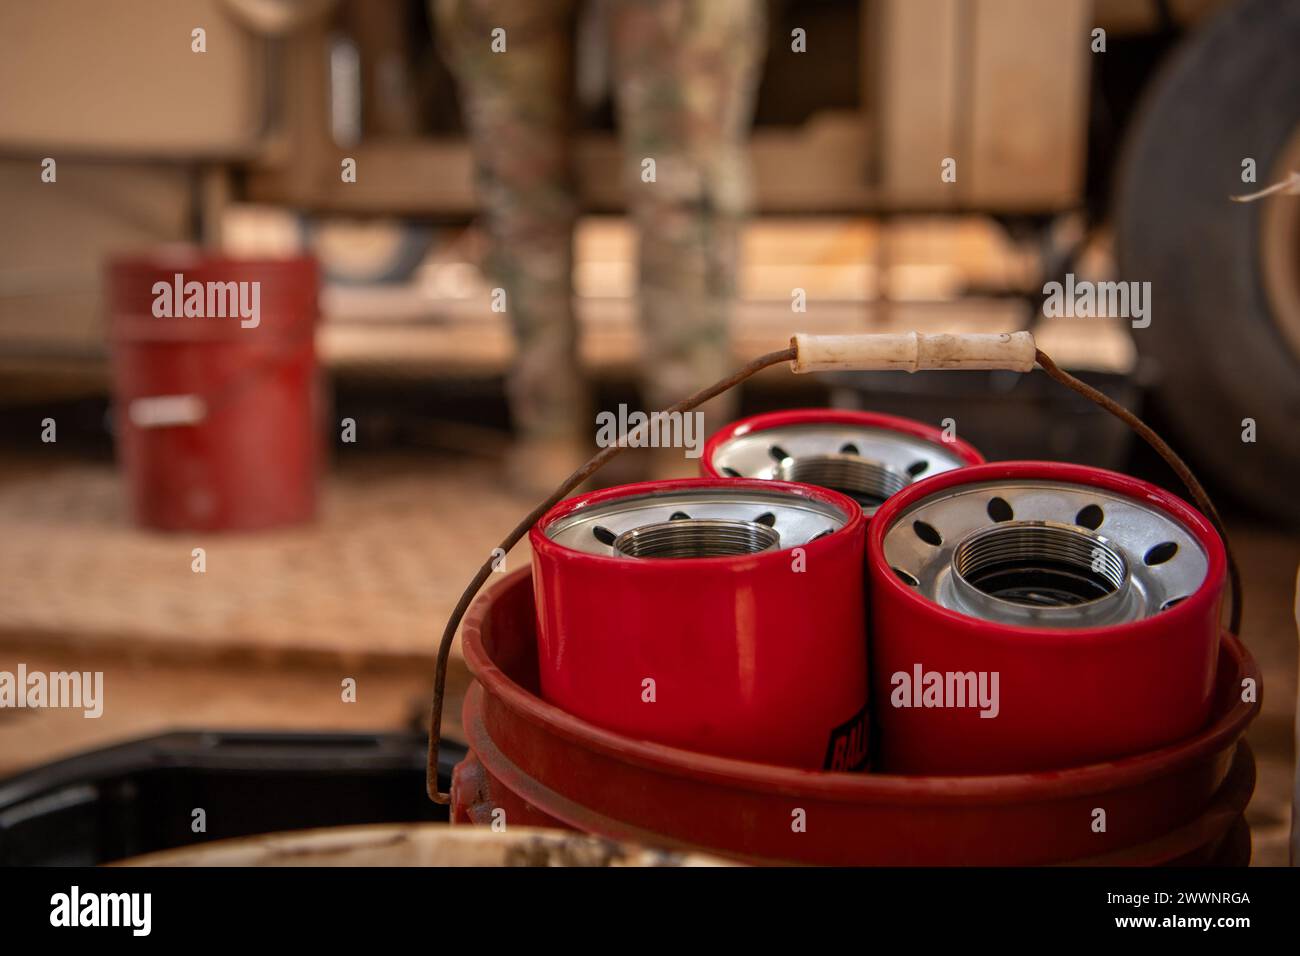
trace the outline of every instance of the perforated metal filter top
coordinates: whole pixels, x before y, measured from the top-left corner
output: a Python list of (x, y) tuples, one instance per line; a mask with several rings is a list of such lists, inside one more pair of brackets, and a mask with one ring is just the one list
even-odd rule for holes
[(1140, 501), (1084, 485), (1041, 481), (982, 482), (948, 489), (920, 501), (899, 516), (882, 539), (885, 559), (899, 579), (942, 606), (983, 620), (1038, 627), (1088, 627), (1130, 622), (1159, 613), (1195, 592), (1205, 582), (1209, 559), (1193, 534), (1173, 516)]
[(776, 491), (735, 491), (724, 488), (703, 488), (694, 490), (679, 489), (610, 500), (562, 516), (543, 529), (546, 536), (557, 543), (581, 552), (634, 559), (716, 557), (748, 554), (795, 547), (842, 528), (850, 518), (833, 505), (797, 495)]
[(760, 429), (730, 438), (715, 450), (711, 463), (718, 473), (726, 476), (796, 481), (829, 488), (855, 498), (869, 516), (889, 496), (917, 480), (964, 466), (967, 462), (945, 446), (905, 433), (883, 428), (841, 423), (803, 423)]

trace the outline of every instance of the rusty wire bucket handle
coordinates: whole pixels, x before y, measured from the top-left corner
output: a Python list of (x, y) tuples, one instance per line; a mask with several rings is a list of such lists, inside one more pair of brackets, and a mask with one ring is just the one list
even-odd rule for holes
[[(795, 334), (789, 348), (761, 355), (726, 378), (665, 409), (660, 415), (689, 411), (765, 369), (788, 361), (794, 374), (821, 371), (866, 370), (914, 371), (944, 369), (1031, 371), (1036, 365), (1052, 378), (1115, 416), (1148, 443), (1180, 478), (1196, 504), (1224, 541), (1230, 581), (1231, 607), (1228, 629), (1236, 636), (1240, 632), (1243, 604), (1240, 574), (1221, 517), (1203, 487), (1183, 460), (1160, 436), (1133, 413), (1098, 390), (1059, 368), (1051, 358), (1037, 348), (1030, 332), (986, 334), (932, 335), (905, 333), (822, 336)], [(508, 553), (549, 509), (559, 502), (624, 449), (649, 425), (647, 421), (620, 438), (617, 444), (599, 450), (517, 524), (488, 557), (462, 593), (443, 630), (438, 649), (430, 716), (426, 789), (431, 801), (449, 805), (452, 796), (438, 789), (438, 761), (447, 668), (452, 643), (467, 610), (503, 554)]]

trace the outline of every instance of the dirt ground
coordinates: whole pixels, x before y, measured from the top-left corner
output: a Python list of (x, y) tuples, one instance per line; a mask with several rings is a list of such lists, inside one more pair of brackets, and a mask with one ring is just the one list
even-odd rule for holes
[[(325, 483), (320, 520), (311, 528), (249, 536), (150, 534), (130, 527), (116, 473), (109, 463), (10, 461), (0, 471), (0, 669), (104, 671), (104, 717), (91, 720), (71, 711), (0, 710), (0, 776), (88, 749), (173, 729), (381, 730), (402, 728), (424, 719), (437, 632), (475, 565), (529, 506), (499, 488), (500, 463), (491, 456), (365, 460), (338, 463)], [(1300, 536), (1256, 521), (1236, 520), (1230, 526), (1247, 587), (1244, 637), (1266, 674), (1263, 710), (1250, 735), (1260, 771), (1250, 812), (1256, 865), (1285, 865), (1293, 781), (1297, 656), (1295, 592)], [(457, 660), (446, 729), (453, 738), (467, 674)], [(357, 681), (356, 703), (342, 701), (340, 683), (349, 676)], [(191, 571), (191, 548), (206, 548), (207, 571)], [(509, 557), (511, 569), (529, 560), (522, 547)]]

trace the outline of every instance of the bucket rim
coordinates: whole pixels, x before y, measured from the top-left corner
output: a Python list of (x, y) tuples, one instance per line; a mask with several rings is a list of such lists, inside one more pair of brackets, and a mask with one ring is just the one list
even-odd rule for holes
[(222, 252), (212, 252), (199, 247), (182, 245), (127, 251), (108, 257), (105, 269), (111, 275), (123, 272), (136, 272), (143, 271), (163, 273), (190, 270), (230, 270), (235, 271), (252, 270), (301, 275), (305, 279), (315, 281), (319, 274), (319, 263), (315, 257), (308, 254), (240, 256)]
[[(1102, 762), (1048, 770), (973, 776), (911, 775), (814, 771), (711, 755), (629, 737), (591, 724), (533, 694), (509, 677), (488, 654), (482, 640), (495, 604), (516, 589), (526, 589), (531, 597), (532, 568), (526, 566), (511, 573), (475, 600), (465, 617), (461, 644), (468, 668), (479, 683), (484, 696), (494, 697), (510, 710), (543, 728), (546, 735), (563, 738), (585, 749), (668, 776), (702, 778), (713, 783), (772, 793), (809, 795), (832, 801), (877, 803), (920, 802), (928, 804), (1004, 803), (1014, 799), (1029, 803), (1133, 787), (1156, 777), (1168, 775), (1235, 744), (1259, 712), (1262, 693), (1249, 703), (1234, 694), (1232, 706), (1222, 709), (1222, 690), (1218, 692), (1210, 721), (1197, 733), (1163, 747)], [(1232, 675), (1236, 685), (1249, 678), (1262, 690), (1259, 667), (1240, 639), (1224, 630), (1219, 643), (1219, 667)]]

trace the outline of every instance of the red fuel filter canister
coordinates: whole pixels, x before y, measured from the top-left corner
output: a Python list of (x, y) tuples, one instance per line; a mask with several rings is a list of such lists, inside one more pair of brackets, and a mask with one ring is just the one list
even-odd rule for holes
[(860, 770), (867, 766), (867, 678), (863, 567), (864, 515), (851, 499), (823, 488), (777, 481), (694, 479), (636, 484), (596, 492), (560, 502), (531, 529), (541, 691), (545, 700), (593, 724), (638, 738), (706, 753), (809, 769)]
[(988, 774), (1060, 768), (1116, 758), (1177, 742), (1201, 729), (1210, 711), (1220, 636), (1219, 616), (1226, 575), (1225, 548), (1206, 518), (1178, 498), (1153, 485), (1110, 471), (1058, 463), (1006, 461), (943, 474), (900, 492), (879, 510), (868, 533), (874, 702), (879, 731), (877, 765), (893, 774)]
[(799, 409), (762, 414), (734, 422), (711, 437), (706, 444), (701, 465), (702, 474), (715, 477), (774, 479), (809, 483), (838, 491), (856, 500), (869, 517), (887, 498), (918, 480), (985, 460), (971, 445), (921, 422), (877, 413), (830, 409)]

